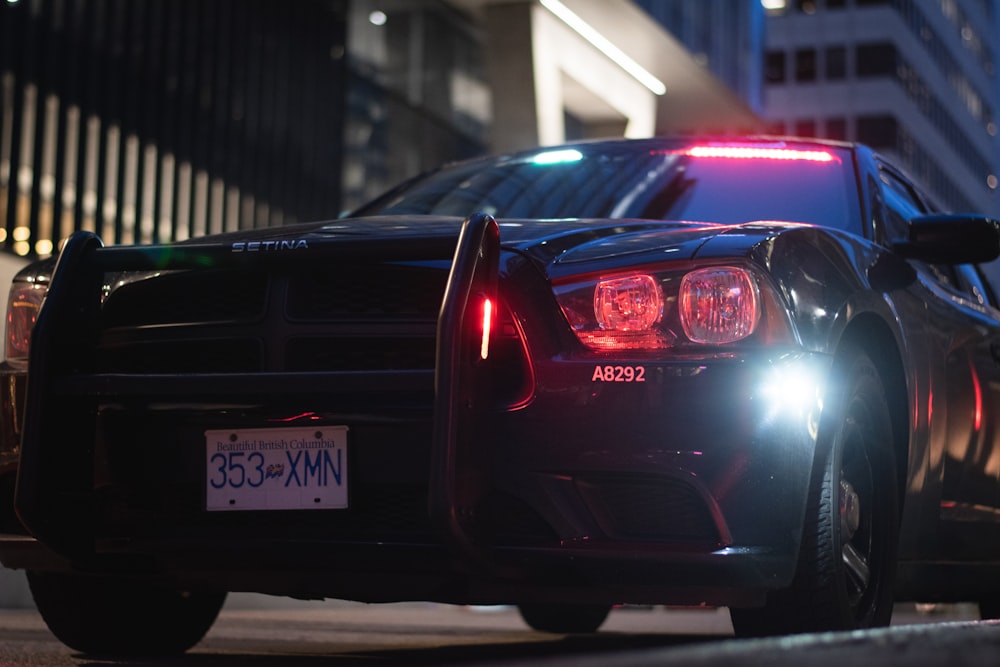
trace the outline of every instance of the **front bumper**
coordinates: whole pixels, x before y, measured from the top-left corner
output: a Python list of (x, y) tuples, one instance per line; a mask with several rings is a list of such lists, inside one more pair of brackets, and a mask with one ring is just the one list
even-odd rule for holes
[[(537, 367), (540, 389), (530, 406), (492, 416), (479, 441), (464, 443), (473, 454), (460, 468), (455, 518), (467, 543), (459, 545), (428, 510), (432, 431), (429, 413), (366, 421), (360, 411), (312, 411), (325, 422), (351, 425), (349, 466), (351, 497), (349, 509), (276, 512), (205, 512), (205, 428), (261, 421), (253, 410), (199, 410), (158, 401), (135, 411), (107, 405), (98, 415), (98, 483), (86, 499), (85, 528), (70, 548), (47, 554), (23, 539), (0, 541), (0, 559), (9, 567), (112, 571), (221, 585), (225, 588), (306, 597), (332, 597), (372, 601), (421, 600), (479, 604), (562, 600), (612, 603), (745, 605), (760, 604), (766, 591), (788, 586), (794, 574), (813, 454), (816, 413), (794, 405), (777, 408), (760, 387), (776, 368), (775, 363), (728, 359), (646, 367), (645, 384), (593, 386), (593, 363), (561, 360)], [(776, 364), (820, 374), (826, 360), (800, 356)], [(562, 377), (560, 388), (546, 391), (547, 377)]]

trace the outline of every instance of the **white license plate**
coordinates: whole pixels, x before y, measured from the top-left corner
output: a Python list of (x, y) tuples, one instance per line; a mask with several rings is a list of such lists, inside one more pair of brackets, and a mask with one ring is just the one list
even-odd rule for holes
[(211, 511), (333, 509), (348, 507), (347, 478), (347, 426), (304, 426), (285, 428), (206, 430), (206, 510)]

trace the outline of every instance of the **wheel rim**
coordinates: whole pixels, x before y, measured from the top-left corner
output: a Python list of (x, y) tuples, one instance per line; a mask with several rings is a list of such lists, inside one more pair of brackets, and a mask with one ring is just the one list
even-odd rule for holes
[(847, 419), (838, 487), (838, 504), (843, 585), (847, 601), (858, 619), (869, 613), (874, 594), (874, 586), (879, 580), (880, 545), (877, 536), (878, 509), (879, 505), (873, 480), (874, 474), (867, 444), (873, 434), (864, 417), (865, 407), (855, 404), (852, 418)]

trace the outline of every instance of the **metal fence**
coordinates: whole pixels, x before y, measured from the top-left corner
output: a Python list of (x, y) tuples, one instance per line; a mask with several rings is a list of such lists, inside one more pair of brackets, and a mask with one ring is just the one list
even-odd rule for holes
[(340, 208), (341, 156), (346, 72), (345, 39), (347, 0), (1, 0), (0, 13), (0, 242), (19, 255), (49, 255), (70, 232), (83, 229), (98, 232), (107, 244), (169, 242), (213, 232), (278, 225), (301, 220), (335, 217)]

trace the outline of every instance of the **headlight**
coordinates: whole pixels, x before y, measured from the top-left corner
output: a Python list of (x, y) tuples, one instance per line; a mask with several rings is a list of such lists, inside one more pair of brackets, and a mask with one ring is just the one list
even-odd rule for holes
[(578, 338), (587, 348), (597, 351), (651, 351), (683, 347), (694, 348), (735, 344), (744, 340), (765, 344), (789, 343), (795, 340), (792, 328), (778, 297), (765, 278), (750, 267), (734, 266), (712, 266), (688, 270), (668, 269), (661, 271), (619, 273), (586, 280), (571, 280), (554, 285), (555, 296), (570, 326)]
[(736, 267), (713, 267), (690, 272), (682, 278), (679, 293), (680, 320), (687, 338), (693, 342), (705, 344), (726, 344), (736, 342), (752, 334), (759, 320), (760, 312), (757, 285), (747, 271)]
[(5, 350), (6, 360), (12, 365), (23, 368), (27, 368), (31, 334), (47, 289), (46, 285), (40, 284), (14, 283), (11, 288), (8, 300), (6, 320), (6, 339)]

